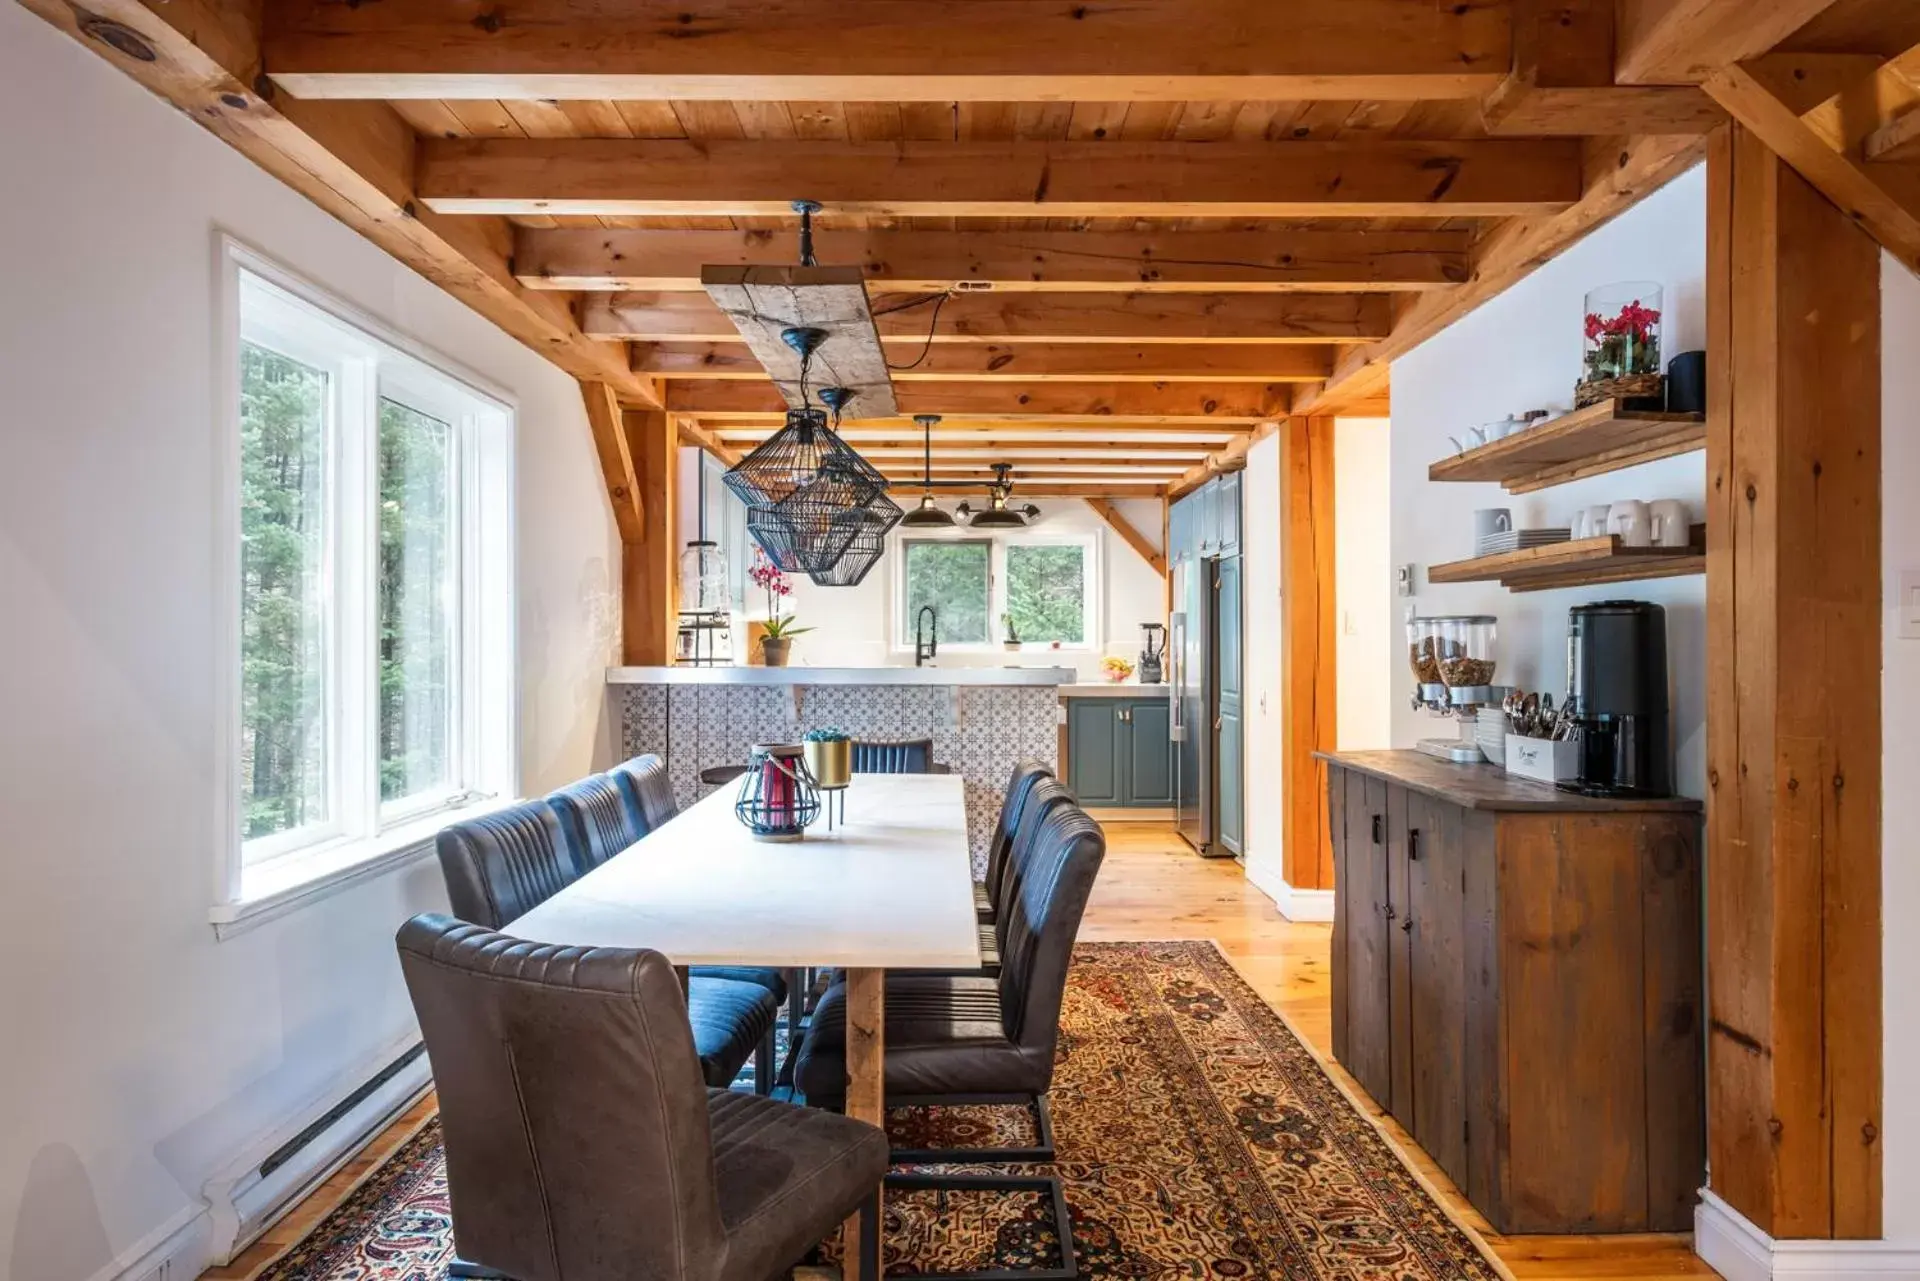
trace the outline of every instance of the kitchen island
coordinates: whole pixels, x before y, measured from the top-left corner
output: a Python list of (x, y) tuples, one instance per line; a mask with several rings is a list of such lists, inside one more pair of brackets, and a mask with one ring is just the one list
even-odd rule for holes
[(666, 761), (678, 801), (684, 809), (714, 788), (699, 781), (703, 769), (744, 763), (754, 743), (797, 742), (808, 729), (837, 728), (863, 740), (933, 739), (933, 759), (965, 780), (969, 839), (976, 877), (984, 875), (987, 851), (1007, 778), (1016, 762), (1034, 758), (1057, 767), (1059, 691), (1077, 680), (1071, 668), (809, 667), (611, 667), (607, 679), (625, 756), (654, 752)]

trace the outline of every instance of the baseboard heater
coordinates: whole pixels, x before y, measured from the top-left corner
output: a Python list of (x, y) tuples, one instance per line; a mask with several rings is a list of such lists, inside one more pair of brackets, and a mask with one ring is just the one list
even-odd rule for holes
[(423, 1096), (432, 1085), (424, 1044), (417, 1039), (392, 1046), (342, 1079), (359, 1083), (316, 1102), (291, 1123), (251, 1145), (247, 1154), (203, 1186), (210, 1212), (212, 1261), (219, 1266), (228, 1263)]

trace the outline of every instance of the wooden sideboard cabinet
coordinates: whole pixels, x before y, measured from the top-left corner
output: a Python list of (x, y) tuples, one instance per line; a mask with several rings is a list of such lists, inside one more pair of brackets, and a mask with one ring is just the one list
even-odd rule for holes
[(1332, 948), (1334, 1053), (1339, 1062), (1417, 1141), (1501, 1233), (1614, 1233), (1691, 1230), (1697, 1191), (1704, 1181), (1703, 983), (1699, 804), (1689, 800), (1629, 802), (1578, 797), (1483, 766), (1455, 766), (1410, 751), (1325, 754), (1337, 896)]

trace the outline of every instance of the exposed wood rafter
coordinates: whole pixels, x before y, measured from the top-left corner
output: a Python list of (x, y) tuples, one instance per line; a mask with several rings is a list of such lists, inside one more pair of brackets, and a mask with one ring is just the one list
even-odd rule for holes
[(1146, 536), (1142, 534), (1110, 500), (1099, 498), (1087, 498), (1087, 503), (1118, 536), (1158, 574), (1164, 576), (1167, 568), (1165, 555)]
[[(1107, 419), (1155, 423), (1257, 422), (1284, 411), (1290, 395), (1286, 384), (995, 383), (983, 382), (942, 384), (905, 383), (895, 390), (902, 413), (948, 413), (973, 417)], [(668, 409), (709, 419), (762, 415), (785, 411), (781, 395), (770, 383), (685, 380), (669, 385)], [(860, 406), (856, 401), (848, 421), (859, 417)]]
[[(906, 354), (891, 373), (896, 382), (956, 381), (1011, 382), (1033, 381), (1236, 382), (1308, 382), (1326, 379), (1331, 370), (1331, 349), (1296, 345), (1178, 346), (1165, 348), (1118, 344), (941, 344), (931, 347), (913, 368), (905, 368)], [(683, 379), (765, 380), (766, 372), (752, 350), (741, 344), (643, 344), (634, 348), (634, 368), (648, 375)]]
[[(1263, 231), (1201, 232), (906, 231), (881, 229), (821, 229), (814, 231), (815, 255), (822, 264), (859, 266), (871, 289), (900, 292), (945, 290), (961, 284), (990, 286), (994, 291), (1172, 292), (1305, 291), (1334, 292), (1419, 290), (1457, 284), (1467, 278), (1469, 237), (1461, 231), (1331, 231), (1279, 227)], [(695, 291), (705, 267), (759, 265), (794, 258), (792, 232), (573, 228), (519, 230), (514, 255), (515, 274), (530, 289), (616, 290)]]
[(834, 212), (901, 216), (1420, 217), (1525, 215), (1561, 210), (1581, 196), (1578, 144), (1555, 140), (1157, 143), (1048, 141), (840, 143), (602, 139), (422, 139), (417, 179), (422, 203), (441, 214), (721, 216), (784, 215), (798, 191)]

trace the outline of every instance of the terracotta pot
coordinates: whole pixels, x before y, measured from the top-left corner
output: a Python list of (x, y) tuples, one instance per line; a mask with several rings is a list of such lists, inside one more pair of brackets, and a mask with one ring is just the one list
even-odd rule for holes
[(761, 639), (761, 647), (766, 667), (783, 667), (787, 665), (791, 641), (787, 638), (777, 638), (764, 635)]

